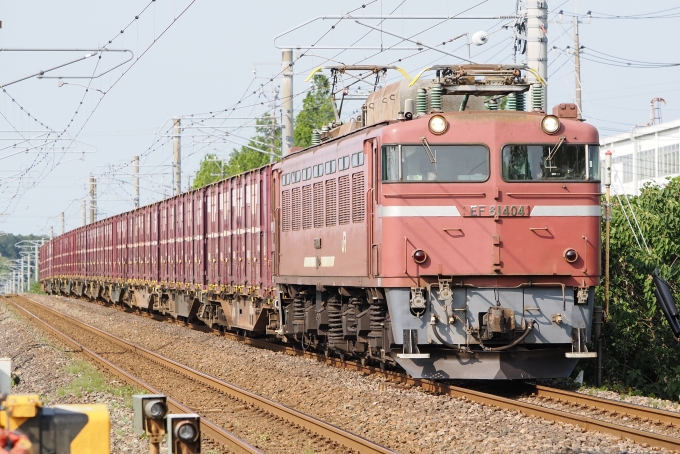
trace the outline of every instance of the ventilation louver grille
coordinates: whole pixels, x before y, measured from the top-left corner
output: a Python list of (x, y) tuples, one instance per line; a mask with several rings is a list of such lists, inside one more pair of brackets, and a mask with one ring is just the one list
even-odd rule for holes
[(350, 194), (350, 179), (349, 175), (339, 177), (339, 217), (338, 215), (340, 225), (349, 224), (350, 220)]
[(307, 185), (302, 187), (302, 223), (303, 229), (308, 229), (312, 228), (312, 218), (313, 214), (312, 209), (312, 189), (311, 185)]
[(314, 228), (320, 228), (324, 226), (324, 186), (322, 182), (318, 182), (314, 184)]
[(359, 223), (364, 222), (365, 216), (365, 208), (364, 185), (364, 172), (360, 172), (352, 174), (352, 223)]
[(337, 224), (337, 185), (335, 179), (330, 179), (325, 182), (326, 190), (326, 226), (333, 226)]
[(300, 230), (301, 224), (301, 203), (300, 188), (293, 188), (292, 191), (292, 218), (291, 222), (292, 230)]

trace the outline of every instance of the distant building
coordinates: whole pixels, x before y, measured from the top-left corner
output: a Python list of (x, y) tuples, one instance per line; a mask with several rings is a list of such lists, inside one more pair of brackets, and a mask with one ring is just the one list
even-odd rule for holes
[(680, 119), (649, 126), (636, 127), (630, 132), (601, 138), (600, 152), (602, 161), (604, 161), (604, 153), (608, 150), (612, 150), (612, 187), (616, 192), (637, 195), (645, 183), (650, 182), (664, 184), (667, 177), (673, 177), (680, 176)]

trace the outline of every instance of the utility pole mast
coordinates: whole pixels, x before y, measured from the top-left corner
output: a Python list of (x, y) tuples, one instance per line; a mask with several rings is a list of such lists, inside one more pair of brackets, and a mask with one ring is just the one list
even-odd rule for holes
[(282, 146), (282, 157), (287, 156), (293, 144), (293, 134), (294, 130), (293, 123), (294, 119), (293, 104), (293, 50), (282, 50), (282, 67), (283, 77), (281, 85), (281, 95), (283, 115)]
[(53, 226), (50, 226), (50, 240), (53, 240), (54, 236), (53, 238)]
[(34, 276), (35, 282), (39, 282), (39, 245), (37, 241), (36, 241), (34, 245), (34, 257), (35, 263)]
[(84, 226), (87, 224), (86, 217), (86, 201), (84, 200), (83, 199), (81, 203), (82, 213), (82, 226)]
[(139, 208), (140, 199), (139, 192), (139, 156), (133, 156), (133, 204), (135, 209)]
[(174, 189), (174, 196), (178, 196), (181, 192), (181, 121), (179, 117), (174, 117), (173, 146)]
[(575, 88), (576, 101), (578, 112), (578, 118), (582, 120), (582, 94), (581, 89), (580, 66), (580, 47), (578, 27), (579, 21), (577, 16), (573, 16), (574, 40), (574, 54), (575, 76), (575, 81), (576, 85)]
[(24, 293), (25, 286), (24, 282), (25, 276), (24, 265), (25, 257), (22, 255), (20, 255), (21, 259), (20, 260), (21, 265), (20, 266), (20, 293)]
[[(548, 12), (547, 1), (543, 0), (528, 0), (527, 5), (527, 29), (526, 33), (527, 59), (527, 67), (534, 69), (542, 79), (547, 80), (547, 28)], [(530, 92), (529, 111), (540, 110), (546, 111), (547, 99), (547, 87), (542, 86), (534, 74), (528, 73), (528, 79), (532, 84)]]
[(95, 178), (92, 176), (90, 176), (90, 224), (94, 223), (96, 219), (95, 218), (95, 211), (96, 199)]
[(65, 214), (63, 211), (60, 215), (61, 227), (61, 234), (63, 235), (65, 232)]

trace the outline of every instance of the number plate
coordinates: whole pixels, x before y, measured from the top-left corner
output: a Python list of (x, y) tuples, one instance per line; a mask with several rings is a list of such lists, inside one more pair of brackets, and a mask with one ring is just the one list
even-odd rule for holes
[(526, 205), (471, 205), (469, 206), (463, 206), (463, 211), (462, 215), (465, 217), (525, 217), (530, 215), (530, 207)]

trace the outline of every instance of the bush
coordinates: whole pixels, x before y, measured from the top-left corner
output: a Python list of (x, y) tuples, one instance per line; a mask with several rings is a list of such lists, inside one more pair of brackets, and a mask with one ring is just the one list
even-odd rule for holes
[(40, 282), (36, 282), (32, 283), (29, 289), (29, 293), (38, 294), (44, 294), (46, 293), (42, 291), (41, 288)]
[[(655, 268), (669, 282), (676, 301), (680, 301), (680, 178), (674, 178), (666, 186), (646, 185), (639, 196), (630, 198), (630, 208), (625, 198), (613, 198), (610, 249), (610, 306), (609, 323), (605, 324), (606, 348), (604, 360), (605, 378), (610, 386), (619, 391), (641, 393), (680, 401), (680, 342), (674, 336), (655, 299), (651, 275)], [(634, 212), (650, 251), (645, 250), (644, 240), (630, 228), (637, 225), (631, 214), (631, 207)], [(598, 303), (604, 306), (604, 278), (602, 284), (597, 290), (596, 296)], [(604, 272), (604, 219), (602, 224), (603, 246), (602, 264)]]

